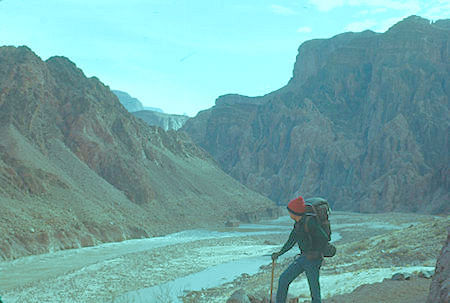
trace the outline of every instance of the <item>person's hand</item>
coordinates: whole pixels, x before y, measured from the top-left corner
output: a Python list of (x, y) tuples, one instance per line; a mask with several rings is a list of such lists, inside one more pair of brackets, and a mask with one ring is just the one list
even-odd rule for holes
[(279, 253), (275, 252), (276, 253), (273, 253), (271, 257), (273, 261), (276, 261), (279, 256)]

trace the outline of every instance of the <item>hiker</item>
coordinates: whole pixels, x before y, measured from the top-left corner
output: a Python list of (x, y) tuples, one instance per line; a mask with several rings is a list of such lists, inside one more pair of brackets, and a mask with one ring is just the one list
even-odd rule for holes
[(311, 215), (306, 216), (306, 207), (303, 197), (299, 197), (289, 202), (287, 207), (290, 217), (295, 221), (293, 229), (290, 234), (289, 238), (280, 251), (272, 254), (272, 260), (275, 262), (277, 258), (289, 250), (297, 243), (301, 252), (289, 266), (280, 276), (276, 298), (276, 303), (285, 303), (289, 286), (292, 281), (305, 271), (308, 282), (312, 299), (312, 303), (320, 303), (321, 301), (319, 278), (319, 272), (322, 262), (324, 256), (322, 252), (326, 250), (330, 238), (317, 221), (316, 217)]

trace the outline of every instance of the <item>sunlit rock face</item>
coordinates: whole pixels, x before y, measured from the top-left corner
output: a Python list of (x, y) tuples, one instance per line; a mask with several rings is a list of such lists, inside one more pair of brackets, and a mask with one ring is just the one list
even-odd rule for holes
[(130, 112), (132, 112), (144, 110), (144, 106), (142, 104), (138, 99), (131, 96), (127, 93), (122, 91), (116, 90), (112, 90), (112, 91), (117, 97), (122, 105)]
[(13, 259), (21, 256), (83, 246), (89, 246), (104, 242), (160, 235), (168, 232), (208, 225), (222, 225), (225, 221), (255, 214), (259, 216), (272, 215), (275, 208), (273, 202), (251, 191), (224, 173), (204, 150), (198, 147), (185, 135), (150, 126), (127, 111), (108, 87), (95, 78), (86, 78), (82, 71), (65, 57), (53, 57), (44, 62), (27, 47), (0, 47), (0, 235), (0, 259)]
[(335, 209), (368, 212), (397, 211), (439, 213), (450, 212), (449, 128), (450, 62), (450, 21), (443, 20), (433, 23), (412, 15), (381, 34), (368, 31), (357, 33), (345, 33), (329, 39), (319, 39), (306, 42), (300, 46), (292, 77), (286, 86), (265, 96), (253, 98), (235, 95), (219, 97), (214, 107), (204, 111), (188, 121), (182, 129), (213, 156), (225, 171), (249, 187), (280, 203), (287, 202), (298, 194), (327, 197)]
[(163, 110), (162, 110), (158, 108), (150, 107), (144, 107), (140, 100), (131, 96), (127, 93), (119, 90), (111, 90), (117, 97), (121, 104), (130, 112), (134, 112), (138, 111), (147, 110), (163, 113)]
[(152, 126), (157, 126), (162, 128), (165, 130), (177, 130), (181, 128), (189, 118), (188, 116), (182, 115), (168, 114), (154, 111), (146, 110), (139, 111), (133, 112), (133, 115), (143, 120), (148, 124)]
[(137, 117), (143, 120), (151, 126), (156, 126), (160, 127), (165, 130), (177, 130), (182, 127), (189, 117), (184, 115), (166, 114), (161, 109), (157, 108), (148, 107), (144, 107), (140, 101), (136, 98), (131, 97), (128, 93), (116, 90), (111, 90), (118, 98), (121, 104), (130, 112)]

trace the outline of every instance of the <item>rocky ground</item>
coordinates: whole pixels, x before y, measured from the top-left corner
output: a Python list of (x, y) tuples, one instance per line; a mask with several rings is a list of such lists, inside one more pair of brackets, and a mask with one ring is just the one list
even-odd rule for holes
[[(214, 237), (214, 233), (207, 238), (193, 237), (184, 239), (180, 236), (175, 236), (176, 242), (168, 242), (153, 246), (146, 244), (148, 240), (136, 240), (91, 248), (63, 251), (0, 263), (0, 294), (4, 302), (135, 302), (121, 298), (123, 293), (163, 284), (172, 280), (205, 270), (222, 263), (268, 254), (279, 249), (288, 236), (290, 221), (271, 222), (285, 228), (268, 234), (260, 227), (244, 226), (238, 229), (234, 228), (219, 230), (215, 232), (231, 231), (236, 232), (225, 237)], [(388, 214), (370, 215), (334, 212), (332, 222), (333, 230), (342, 237), (337, 241), (338, 255), (324, 263), (322, 271), (323, 295), (333, 302), (352, 302), (345, 297), (355, 289), (353, 296), (365, 296), (364, 292), (377, 288), (377, 283), (399, 271), (414, 271), (433, 268), (446, 235), (446, 229), (450, 224), (449, 218), (410, 214)], [(257, 298), (267, 297), (270, 281), (270, 256), (256, 274), (243, 274), (235, 280), (216, 287), (183, 294), (182, 303), (199, 302), (225, 302), (234, 291), (241, 288)], [(410, 293), (412, 289), (424, 296), (431, 280), (417, 279), (401, 283), (405, 293)], [(309, 298), (304, 279), (299, 277), (291, 286), (292, 293), (304, 300)], [(292, 253), (290, 257), (280, 258), (275, 271), (277, 278), (292, 259)], [(169, 290), (161, 288), (159, 298), (150, 298), (138, 302), (172, 302), (163, 296)], [(370, 287), (357, 287), (371, 283)], [(248, 234), (253, 231), (260, 231), (254, 234)]]
[[(429, 290), (430, 280), (417, 277), (414, 273), (432, 270), (446, 237), (447, 229), (450, 225), (449, 217), (437, 217), (398, 213), (370, 215), (356, 214), (349, 216), (340, 213), (333, 221), (333, 229), (338, 231), (342, 237), (336, 244), (338, 252), (335, 257), (325, 260), (321, 272), (322, 294), (326, 302), (366, 302), (370, 303), (391, 302), (424, 302)], [(202, 302), (224, 302), (238, 289), (243, 289), (248, 295), (261, 299), (269, 297), (271, 266), (268, 265), (255, 275), (250, 276), (244, 275), (232, 282), (216, 288), (190, 293), (184, 299), (185, 303)], [(289, 293), (300, 298), (299, 302), (309, 302), (309, 292), (304, 274), (291, 284)], [(381, 281), (391, 278), (394, 273), (404, 271), (412, 273), (412, 280), (406, 281)], [(277, 279), (293, 258), (284, 258), (275, 267), (275, 278)], [(280, 244), (280, 240), (273, 236), (268, 242)], [(411, 295), (417, 299), (419, 301), (411, 301)], [(276, 293), (276, 281), (273, 288)]]
[(424, 303), (426, 300), (430, 285), (430, 279), (414, 277), (409, 280), (399, 281), (386, 280), (382, 282), (361, 285), (352, 292), (348, 294), (337, 295), (325, 300), (324, 303), (403, 303)]

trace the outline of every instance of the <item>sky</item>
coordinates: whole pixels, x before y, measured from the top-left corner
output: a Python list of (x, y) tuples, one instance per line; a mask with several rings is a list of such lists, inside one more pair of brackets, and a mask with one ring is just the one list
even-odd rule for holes
[(195, 116), (198, 111), (212, 107), (220, 95), (235, 93), (250, 96), (264, 95), (285, 85), (290, 80), (299, 45), (305, 41), (318, 38), (328, 38), (344, 32), (370, 30), (382, 32), (407, 16), (418, 15), (433, 21), (450, 17), (450, 1), (445, 0), (266, 0), (26, 0), (0, 0), (0, 45), (28, 46), (44, 60), (56, 55), (67, 57), (83, 70), (88, 77), (95, 76), (112, 89), (122, 90), (137, 98), (146, 106), (161, 108), (168, 113)]

